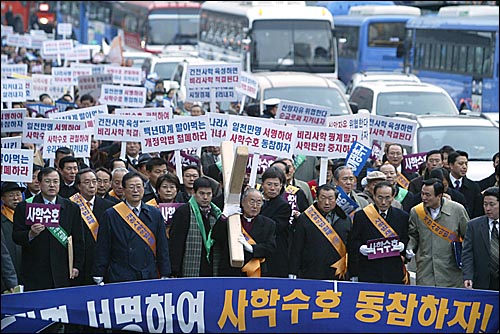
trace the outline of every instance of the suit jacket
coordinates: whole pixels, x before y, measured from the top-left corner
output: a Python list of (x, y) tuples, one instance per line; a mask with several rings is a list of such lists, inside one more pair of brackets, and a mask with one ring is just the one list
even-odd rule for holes
[[(108, 194), (110, 193), (106, 193), (104, 197), (102, 197), (102, 198), (112, 202), (116, 204), (122, 201), (120, 201), (120, 200), (115, 197), (114, 197), (110, 195)], [(99, 196), (95, 195), (98, 197), (101, 197)]]
[(74, 184), (71, 186), (67, 186), (61, 179), (59, 195), (62, 197), (67, 198), (67, 199), (78, 192), (78, 190)]
[(467, 204), (466, 208), (470, 217), (471, 218), (475, 218), (480, 216), (484, 214), (483, 203), (480, 187), (476, 182), (471, 180), (463, 176), (461, 186), (458, 190), (465, 196)]
[[(47, 229), (43, 230), (39, 235), (30, 241), (29, 238), (30, 225), (26, 225), (26, 200), (17, 205), (14, 215), (14, 224), (12, 237), (15, 243), (22, 246), (22, 282), (24, 283), (26, 291), (66, 287), (70, 286), (68, 256), (67, 248), (62, 245)], [(84, 262), (84, 244), (82, 227), (82, 221), (78, 205), (58, 195), (55, 203), (61, 205), (60, 216), (60, 226), (66, 231), (68, 235), (73, 237), (73, 247), (74, 267), (82, 271)], [(33, 198), (33, 203), (44, 203), (42, 195), (38, 194)]]
[(92, 271), (92, 276), (104, 277), (105, 282), (118, 282), (160, 278), (157, 274), (168, 277), (171, 273), (168, 244), (163, 216), (157, 208), (147, 205), (143, 201), (139, 218), (149, 228), (156, 238), (156, 257), (148, 245), (121, 217), (113, 207), (107, 209), (102, 216), (100, 223), (95, 254), (94, 265)]
[[(79, 277), (75, 280), (74, 285), (90, 285), (94, 284), (92, 277), (92, 267), (94, 262), (95, 256), (96, 241), (86, 223), (82, 220), (84, 237), (85, 249), (85, 261), (83, 269), (80, 273)], [(95, 196), (94, 204), (92, 210), (93, 213), (98, 222), (102, 222), (102, 217), (104, 213), (108, 208), (112, 207), (115, 203), (97, 196)]]
[[(330, 267), (340, 259), (340, 255), (329, 241), (311, 220), (303, 213), (302, 213), (297, 220), (293, 237), (293, 241), (290, 254), (290, 273), (297, 275), (298, 278), (328, 280), (339, 279), (335, 274), (335, 268)], [(336, 206), (333, 227), (347, 248), (348, 237), (352, 227), (351, 219), (344, 213), (341, 208)]]
[[(256, 243), (253, 247), (253, 254), (244, 250), (244, 265), (253, 258), (268, 258), (276, 249), (275, 222), (269, 218), (261, 215), (259, 215), (254, 218), (250, 232), (248, 233)], [(241, 276), (246, 277), (246, 273), (242, 272), (240, 268), (231, 267), (230, 263), (227, 222), (220, 220), (222, 221), (214, 226), (213, 234), (215, 241), (221, 245), (221, 260), (218, 267), (218, 276)], [(267, 276), (267, 261), (261, 263), (261, 276)]]
[(490, 234), (488, 216), (480, 216), (468, 222), (462, 249), (462, 264), (463, 280), (473, 280), (473, 289), (489, 289), (490, 283), (490, 268), (489, 270), (491, 252), (490, 249)]
[[(382, 238), (384, 237), (372, 223), (364, 211), (358, 211), (354, 216), (353, 223), (353, 227), (348, 240), (348, 267), (350, 276), (357, 276), (360, 282), (403, 284), (403, 262), (400, 256), (369, 260), (367, 256), (362, 255), (359, 251), (360, 245), (366, 245), (368, 240)], [(398, 208), (390, 207), (387, 213), (386, 221), (394, 230), (399, 237), (399, 239), (406, 246), (409, 240), (408, 234), (409, 216), (406, 212)], [(400, 254), (405, 255), (404, 249)]]
[(495, 173), (494, 173), (489, 176), (477, 182), (480, 187), (481, 192), (482, 191), (486, 189), (495, 185), (496, 181)]
[(267, 268), (269, 277), (288, 277), (289, 270), (288, 265), (289, 259), (289, 255), (292, 233), (291, 226), (289, 222), (291, 214), (291, 209), (287, 201), (280, 195), (268, 201), (266, 201), (262, 207), (260, 214), (273, 220), (276, 225), (276, 243), (277, 247), (275, 252), (267, 258)]
[(18, 285), (18, 281), (16, 271), (10, 254), (5, 241), (4, 231), (1, 229), (1, 271), (2, 269), (1, 276), (1, 288), (0, 293), (6, 290), (14, 287)]

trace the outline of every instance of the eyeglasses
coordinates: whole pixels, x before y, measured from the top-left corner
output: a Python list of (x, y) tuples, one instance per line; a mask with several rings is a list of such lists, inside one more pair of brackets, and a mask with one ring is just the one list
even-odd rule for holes
[(58, 185), (60, 182), (61, 181), (57, 179), (53, 180), (47, 179), (42, 180), (43, 183), (50, 185)]
[(144, 187), (143, 186), (142, 184), (137, 184), (133, 185), (129, 185), (125, 188), (131, 190), (133, 190), (131, 191), (138, 189), (136, 190), (140, 190)]
[(262, 206), (263, 202), (264, 201), (258, 200), (252, 200), (248, 201), (248, 204), (251, 206)]
[(94, 179), (95, 180), (88, 180), (81, 182), (83, 184), (87, 186), (91, 184), (94, 185), (96, 185), (98, 181)]

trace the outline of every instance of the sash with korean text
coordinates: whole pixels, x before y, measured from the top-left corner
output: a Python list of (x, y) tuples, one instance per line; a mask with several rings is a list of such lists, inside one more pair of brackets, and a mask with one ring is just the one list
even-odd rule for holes
[[(371, 205), (366, 206), (363, 210), (371, 222), (383, 236), (384, 238), (393, 237), (397, 237), (398, 235), (394, 230), (385, 220), (378, 212), (375, 208), (373, 204), (369, 204)], [(406, 267), (402, 262), (404, 276), (403, 277), (403, 281), (406, 285), (410, 283), (409, 274)]]
[(420, 205), (415, 206), (415, 210), (418, 216), (429, 229), (436, 235), (449, 242), (461, 242), (461, 238), (454, 232), (442, 226), (434, 220), (432, 218), (429, 214), (425, 211), (423, 203), (418, 204)]
[(397, 173), (396, 180), (397, 182), (402, 188), (407, 189), (408, 189), (410, 182), (402, 173)]
[(154, 235), (144, 222), (141, 221), (137, 215), (135, 215), (125, 202), (120, 202), (113, 207), (121, 217), (140, 237), (150, 248), (156, 257), (156, 239)]
[[(57, 227), (45, 227), (65, 248), (67, 248), (68, 242), (68, 234), (60, 225)], [(35, 197), (32, 197), (28, 199), (27, 198), (26, 202), (31, 204), (34, 198)]]
[(330, 266), (336, 269), (336, 275), (340, 277), (340, 278), (344, 278), (347, 272), (347, 255), (346, 248), (342, 240), (337, 233), (330, 224), (317, 210), (313, 204), (304, 211), (306, 215), (315, 225), (328, 240), (335, 249), (341, 258), (335, 263)]
[(11, 223), (13, 222), (14, 210), (11, 209), (6, 206), (4, 205), (6, 204), (2, 204), (1, 207), (1, 214), (5, 216)]
[[(247, 277), (261, 277), (261, 268), (260, 264), (265, 261), (265, 258), (252, 258), (250, 261), (245, 264), (241, 270), (241, 271), (246, 273)], [(253, 239), (246, 231), (242, 226), (241, 230), (245, 238), (248, 242), (252, 246), (256, 244), (256, 243)]]
[(156, 199), (154, 198), (153, 198), (147, 202), (146, 203), (146, 204), (154, 207), (159, 208), (159, 206)]
[(109, 195), (117, 199), (121, 200), (121, 198), (116, 194), (114, 190), (112, 190), (108, 192)]
[(72, 196), (69, 199), (80, 207), (81, 212), (81, 216), (84, 221), (92, 234), (95, 241), (97, 240), (97, 235), (99, 227), (99, 224), (91, 209), (86, 203), (85, 199), (83, 197), (80, 193), (77, 193)]

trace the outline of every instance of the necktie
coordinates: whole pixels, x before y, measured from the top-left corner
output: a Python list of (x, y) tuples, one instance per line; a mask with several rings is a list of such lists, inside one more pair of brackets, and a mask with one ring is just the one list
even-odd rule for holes
[(136, 216), (139, 217), (139, 210), (137, 208), (133, 208), (133, 211)]
[(138, 160), (136, 159), (132, 159), (132, 165), (136, 166), (135, 165), (137, 164)]
[(459, 180), (455, 180), (455, 188), (458, 189), (460, 188), (460, 181)]
[(86, 203), (90, 210), (92, 210), (92, 205), (90, 201), (87, 201)]
[(490, 256), (491, 263), (490, 270), (494, 277), (498, 279), (499, 261), (499, 240), (498, 225), (498, 221), (494, 221), (492, 231), (491, 230), (490, 248), (491, 258)]
[(383, 219), (385, 220), (386, 218), (386, 213), (385, 212), (381, 212), (380, 214)]

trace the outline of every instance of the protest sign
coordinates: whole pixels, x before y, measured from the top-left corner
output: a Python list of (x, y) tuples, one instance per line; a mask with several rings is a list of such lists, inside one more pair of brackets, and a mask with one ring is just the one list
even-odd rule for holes
[(32, 182), (33, 162), (33, 150), (29, 149), (1, 149), (1, 177), (2, 181), (23, 182)]

